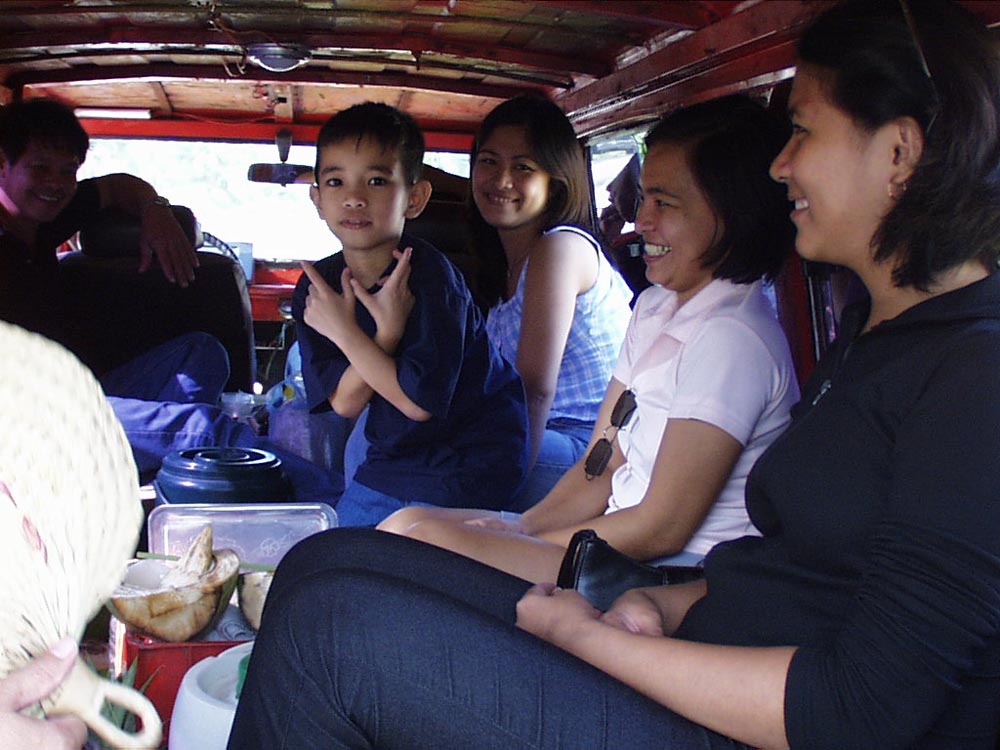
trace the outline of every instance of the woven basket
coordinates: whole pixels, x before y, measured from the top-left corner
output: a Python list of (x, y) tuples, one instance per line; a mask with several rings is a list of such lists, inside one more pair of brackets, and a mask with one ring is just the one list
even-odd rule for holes
[[(5, 676), (67, 635), (80, 639), (87, 624), (120, 582), (136, 544), (142, 520), (135, 465), (123, 431), (94, 377), (72, 354), (49, 340), (0, 322), (0, 384), (5, 397), (0, 406), (0, 549), (8, 567), (0, 582), (0, 676)], [(162, 728), (153, 705), (135, 690), (100, 678), (79, 659), (67, 681), (40, 706), (45, 713), (75, 713), (113, 746), (123, 748), (157, 748)], [(106, 699), (139, 715), (143, 727), (138, 734), (124, 733), (99, 714)]]

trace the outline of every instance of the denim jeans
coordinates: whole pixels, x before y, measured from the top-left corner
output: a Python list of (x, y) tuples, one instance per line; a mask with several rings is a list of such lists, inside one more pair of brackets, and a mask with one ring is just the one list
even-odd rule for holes
[(373, 527), (396, 511), (408, 505), (420, 505), (424, 503), (408, 503), (354, 481), (347, 485), (336, 506), (338, 527)]
[(216, 404), (229, 378), (230, 370), (227, 352), (216, 338), (206, 333), (194, 332), (179, 336), (153, 348), (117, 368), (106, 373), (99, 379), (107, 396), (162, 402)]
[(574, 423), (552, 424), (545, 430), (536, 463), (517, 492), (510, 501), (507, 510), (522, 512), (528, 509), (544, 498), (560, 479), (584, 454), (593, 430), (593, 423)]
[[(522, 512), (533, 506), (546, 495), (559, 480), (582, 456), (588, 444), (593, 425), (586, 423), (567, 423), (545, 431), (541, 448), (535, 465), (521, 486), (504, 508), (508, 511)], [(358, 418), (346, 442), (344, 457), (345, 486), (350, 487), (356, 470), (366, 459), (369, 444), (364, 435), (367, 413), (367, 407)], [(363, 522), (340, 525), (371, 526), (379, 522), (372, 523)], [(395, 509), (399, 509), (404, 504), (397, 502)]]
[(484, 565), (410, 539), (365, 529), (337, 529), (305, 539), (284, 557), (272, 584), (230, 737), (229, 750), (368, 748), (514, 750), (525, 748), (733, 749), (745, 747), (680, 717), (582, 661), (514, 627), (515, 605), (530, 584)]
[(281, 458), (283, 469), (292, 483), (293, 499), (298, 502), (324, 502), (333, 506), (343, 487), (340, 477), (261, 438), (249, 427), (233, 419), (215, 406), (229, 376), (228, 356), (217, 339), (205, 333), (191, 333), (176, 338), (152, 349), (102, 377), (101, 383), (130, 443), (141, 481), (151, 480), (167, 454), (177, 450), (213, 446), (232, 446), (268, 450)]

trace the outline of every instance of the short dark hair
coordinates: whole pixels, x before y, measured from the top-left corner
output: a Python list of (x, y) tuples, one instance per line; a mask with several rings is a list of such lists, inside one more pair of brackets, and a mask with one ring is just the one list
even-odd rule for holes
[(699, 187), (723, 226), (722, 235), (702, 254), (703, 267), (714, 267), (713, 277), (727, 279), (737, 283), (750, 283), (761, 278), (771, 279), (777, 274), (792, 247), (795, 231), (789, 217), (790, 208), (785, 189), (770, 179), (768, 168), (786, 142), (790, 130), (784, 118), (771, 113), (760, 103), (744, 95), (731, 95), (691, 106), (668, 114), (655, 125), (645, 138), (647, 150), (661, 144), (677, 144), (685, 149), (691, 171)]
[(71, 108), (55, 100), (42, 98), (15, 101), (0, 108), (0, 148), (9, 162), (13, 164), (20, 160), (32, 141), (74, 154), (81, 165), (84, 161), (89, 147), (89, 137)]
[(798, 44), (799, 60), (817, 68), (831, 101), (869, 133), (897, 118), (911, 116), (924, 131), (924, 150), (905, 190), (882, 221), (872, 241), (876, 261), (894, 260), (893, 283), (925, 290), (939, 273), (976, 257), (992, 270), (1000, 253), (1000, 57), (985, 27), (963, 8), (947, 0), (921, 0), (909, 3), (912, 32), (898, 0), (849, 0), (823, 13), (805, 30)]
[(354, 138), (359, 143), (366, 138), (371, 138), (385, 150), (396, 151), (401, 163), (405, 180), (411, 185), (416, 183), (421, 177), (425, 144), (424, 137), (417, 123), (411, 116), (392, 106), (376, 102), (364, 102), (350, 107), (331, 116), (322, 127), (318, 135), (316, 144), (317, 150), (316, 173), (318, 178), (320, 153), (325, 146)]
[[(479, 150), (497, 128), (504, 126), (519, 126), (523, 128), (533, 159), (550, 177), (548, 200), (542, 222), (545, 229), (564, 224), (577, 226), (593, 232), (590, 185), (584, 152), (571, 123), (558, 105), (540, 95), (526, 94), (508, 99), (495, 107), (484, 119), (475, 136), (471, 151), (471, 162), (474, 167)], [(485, 222), (472, 200), (470, 210), (473, 243), (482, 263), (480, 275), (480, 290), (488, 307), (499, 299), (506, 277), (506, 259), (496, 230)]]

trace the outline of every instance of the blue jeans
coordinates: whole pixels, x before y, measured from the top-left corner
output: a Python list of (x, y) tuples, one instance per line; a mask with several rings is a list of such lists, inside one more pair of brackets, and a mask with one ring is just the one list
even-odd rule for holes
[(530, 584), (479, 563), (403, 537), (363, 529), (338, 529), (305, 539), (283, 558), (271, 588), (229, 741), (230, 750), (362, 748), (385, 747), (445, 750), (500, 750), (619, 747), (634, 750), (732, 749), (745, 747), (682, 718), (576, 658), (514, 627), (515, 605)]
[(335, 507), (339, 527), (374, 527), (394, 512), (408, 505), (430, 505), (429, 503), (405, 502), (356, 482), (352, 481), (346, 487)]
[(344, 487), (339, 476), (276, 446), (258, 435), (248, 426), (234, 420), (215, 406), (229, 376), (228, 356), (217, 339), (205, 333), (191, 333), (176, 338), (152, 349), (102, 377), (101, 383), (130, 443), (141, 481), (151, 480), (167, 454), (177, 450), (211, 446), (252, 447), (270, 451), (282, 459), (282, 468), (292, 483), (294, 500), (298, 502), (323, 502), (333, 505)]
[(584, 454), (593, 430), (593, 423), (578, 422), (580, 423), (553, 423), (545, 430), (536, 463), (506, 509), (522, 513), (544, 498), (560, 479)]
[(182, 335), (151, 349), (101, 377), (100, 382), (130, 442), (140, 476), (147, 480), (158, 469), (164, 456), (174, 450), (215, 445), (233, 445), (243, 432), (251, 432), (247, 427), (232, 420), (214, 408), (229, 376), (229, 363), (226, 351), (214, 336), (197, 332)]
[(104, 374), (99, 380), (106, 394), (111, 397), (167, 402), (216, 404), (229, 378), (230, 370), (227, 351), (215, 337), (205, 333), (195, 332), (179, 336), (153, 348), (115, 369)]
[[(541, 448), (535, 465), (517, 492), (504, 509), (521, 513), (533, 506), (547, 494), (561, 478), (580, 458), (586, 449), (594, 426), (588, 423), (566, 423), (545, 431)], [(367, 413), (367, 407), (356, 421), (345, 446), (344, 461), (345, 484), (350, 489), (356, 469), (366, 460), (369, 443), (364, 435)], [(357, 526), (373, 526), (379, 522), (369, 523), (339, 524)], [(379, 501), (379, 507), (388, 507), (384, 502)], [(403, 503), (397, 502), (396, 509), (403, 507)], [(339, 519), (344, 516), (338, 511)]]

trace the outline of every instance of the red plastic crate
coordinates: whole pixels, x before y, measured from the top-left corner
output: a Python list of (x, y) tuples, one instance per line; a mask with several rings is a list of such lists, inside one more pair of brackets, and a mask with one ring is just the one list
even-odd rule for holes
[(205, 658), (216, 655), (245, 641), (199, 641), (175, 643), (163, 642), (132, 633), (126, 629), (120, 649), (116, 648), (116, 666), (121, 670), (129, 668), (134, 662), (138, 661), (134, 683), (137, 689), (149, 682), (143, 693), (154, 705), (163, 723), (163, 748), (169, 736), (169, 724), (173, 708), (182, 679), (190, 667)]

